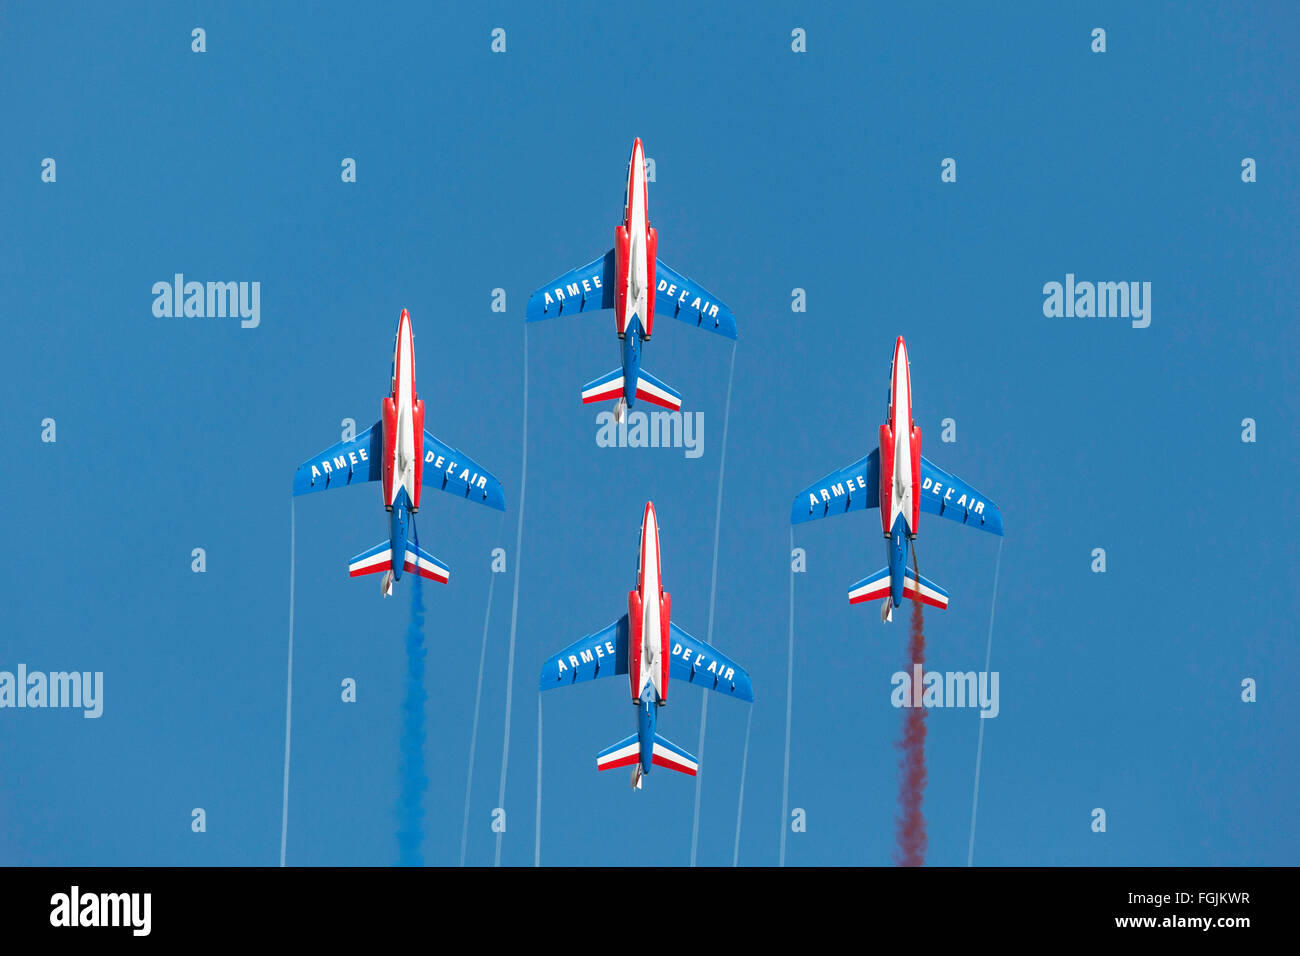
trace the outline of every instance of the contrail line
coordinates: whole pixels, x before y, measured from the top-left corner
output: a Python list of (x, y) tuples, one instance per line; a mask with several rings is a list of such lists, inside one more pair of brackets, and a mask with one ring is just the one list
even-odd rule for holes
[(280, 867), (286, 866), (287, 830), (290, 770), (291, 715), (292, 711), (294, 615), (295, 563), (295, 503), (291, 497), (291, 543), (289, 605), (289, 628), (285, 736), (281, 841), (280, 852)]
[[(469, 755), (460, 858), (460, 866), (464, 867), (466, 859), (470, 806), (477, 738), (480, 715), (481, 697), (486, 650), (496, 573), (491, 572), (480, 655)], [(499, 542), (505, 518), (503, 513), (496, 538)]]
[[(504, 810), (508, 766), (512, 704), (514, 660), (515, 656), (518, 601), (521, 570), (522, 533), (526, 485), (528, 397), (528, 331), (525, 325), (524, 338), (523, 429), (523, 441), (519, 511), (514, 559), (515, 564), (506, 686), (506, 700), (502, 759), (497, 807)], [(497, 831), (494, 866), (500, 866), (503, 831)]]
[[(970, 833), (968, 851), (968, 867), (973, 866), (973, 861), (977, 808), (978, 802), (985, 722), (982, 713), (979, 725), (976, 763), (975, 770)], [(986, 654), (985, 673), (987, 675), (991, 661), (991, 650), (1001, 554), (1004, 539), (1000, 538), (998, 552), (995, 564), (995, 573), (990, 612), (990, 622)]]
[[(733, 341), (724, 414), (724, 424), (717, 497), (709, 612), (706, 642), (712, 645), (713, 639), (714, 611), (717, 578), (720, 525), (730, 404), (732, 391), (736, 346)], [(700, 812), (700, 806), (703, 775), (697, 770), (690, 861), (691, 868), (696, 866)], [(699, 739), (696, 755), (697, 764), (703, 765), (709, 696), (707, 689), (703, 698)]]
[[(788, 824), (788, 795), (792, 706), (794, 638), (794, 569), (791, 563), (790, 579), (788, 675), (787, 682), (787, 707), (783, 783), (783, 801), (779, 865), (784, 868), (786, 852), (786, 840)], [(790, 552), (794, 551), (793, 534), (793, 527), (790, 531)]]
[(535, 843), (534, 866), (540, 867), (541, 830), (542, 786), (542, 699), (540, 691), (538, 697), (538, 719), (537, 723), (538, 731), (537, 780), (536, 810), (535, 823)]
[(735, 842), (733, 856), (733, 867), (737, 867), (738, 863), (740, 844), (741, 826), (745, 788), (748, 755), (753, 709), (751, 705), (748, 711), (746, 729), (745, 741), (743, 749), (741, 776), (738, 805)]

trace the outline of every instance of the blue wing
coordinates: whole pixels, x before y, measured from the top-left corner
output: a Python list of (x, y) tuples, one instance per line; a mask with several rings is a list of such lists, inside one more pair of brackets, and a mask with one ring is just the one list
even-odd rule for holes
[(586, 265), (563, 275), (533, 293), (529, 298), (526, 309), (526, 321), (530, 322), (587, 311), (613, 308), (615, 299), (615, 257), (612, 249), (601, 257)]
[(626, 675), (628, 671), (628, 619), (626, 615), (599, 631), (578, 640), (547, 660), (543, 667), (539, 684), (541, 690), (614, 675)]
[(985, 496), (959, 478), (944, 471), (922, 456), (921, 463), (922, 488), (920, 498), (922, 511), (940, 516), (999, 535), (1003, 534), (1002, 519), (999, 508)]
[(698, 283), (675, 272), (660, 260), (656, 260), (656, 284), (654, 310), (656, 316), (667, 315), (706, 330), (712, 331), (731, 339), (738, 339), (736, 321), (732, 311)]
[(503, 489), (498, 479), (468, 456), (442, 442), (426, 430), (424, 434), (424, 460), (422, 472), (422, 485), (437, 488), (486, 505), (497, 510), (505, 511), (505, 503)]
[(855, 463), (830, 474), (801, 491), (792, 504), (791, 524), (796, 524), (822, 518), (831, 515), (879, 507), (879, 453), (878, 448)]
[(292, 495), (297, 496), (363, 482), (379, 480), (382, 475), (382, 429), (378, 422), (349, 441), (340, 441), (297, 467), (294, 478)]
[(672, 641), (670, 651), (670, 677), (697, 685), (747, 701), (753, 702), (752, 684), (748, 674), (742, 667), (704, 642), (694, 637), (675, 624), (670, 623)]

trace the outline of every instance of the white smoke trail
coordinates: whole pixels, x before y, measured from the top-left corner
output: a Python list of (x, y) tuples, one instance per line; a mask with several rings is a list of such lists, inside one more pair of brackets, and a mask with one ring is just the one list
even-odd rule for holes
[[(489, 587), (481, 647), (469, 752), (460, 856), (460, 867), (465, 866), (466, 858), (471, 798), (481, 704), (483, 677), (485, 666), (485, 658), (496, 573), (490, 571)], [(496, 538), (499, 542), (505, 518), (503, 513)]]
[(743, 750), (740, 786), (737, 816), (735, 842), (733, 854), (733, 867), (737, 867), (739, 855), (741, 830), (749, 745), (753, 710), (752, 706), (748, 709), (745, 740)]
[[(980, 718), (979, 725), (970, 833), (968, 851), (968, 867), (973, 866), (976, 819), (979, 793), (983, 740), (986, 720)], [(985, 673), (988, 673), (991, 662), (991, 649), (1002, 546), (1004, 539), (1000, 538), (996, 561), (992, 600), (991, 601), (989, 630), (986, 654)]]
[[(715, 530), (709, 612), (706, 643), (713, 644), (714, 605), (716, 593), (721, 510), (724, 482), (729, 412), (732, 390), (736, 345), (733, 341), (724, 414), (724, 421), (715, 520)], [(709, 699), (709, 693), (706, 689), (703, 696), (700, 730), (696, 758), (700, 768), (697, 772), (692, 833), (690, 865), (696, 867), (704, 754), (705, 736)]]
[(291, 497), (291, 543), (289, 605), (289, 630), (287, 676), (286, 711), (281, 841), (280, 852), (280, 867), (286, 866), (288, 806), (289, 798), (291, 723), (293, 678), (294, 614), (295, 568), (295, 502)]
[[(523, 442), (518, 522), (514, 560), (514, 574), (506, 688), (506, 699), (502, 757), (497, 807), (504, 810), (509, 755), (513, 684), (519, 588), (521, 573), (522, 532), (526, 486), (527, 452), (528, 386), (528, 330), (525, 324), (524, 339), (523, 426)], [(497, 831), (494, 859), (494, 866), (500, 866), (503, 831)]]
[(542, 796), (542, 699), (540, 691), (538, 697), (538, 717), (537, 722), (538, 738), (536, 797), (535, 834), (535, 846), (534, 863), (535, 867), (540, 867), (541, 830)]
[[(789, 639), (787, 693), (786, 697), (787, 705), (783, 781), (783, 801), (779, 865), (784, 867), (786, 852), (786, 837), (789, 823), (788, 810), (788, 795), (792, 714), (793, 667), (794, 647), (794, 570), (792, 562), (790, 571), (789, 612)], [(790, 552), (794, 551), (793, 536), (793, 527), (790, 531)]]

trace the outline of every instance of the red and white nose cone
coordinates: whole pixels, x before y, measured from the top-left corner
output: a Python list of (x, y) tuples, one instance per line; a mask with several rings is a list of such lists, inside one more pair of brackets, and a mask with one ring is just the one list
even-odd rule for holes
[(903, 337), (899, 336), (896, 341), (892, 370), (891, 401), (895, 429), (901, 420), (910, 429), (910, 380), (906, 347)]
[(402, 309), (395, 345), (393, 377), (394, 398), (400, 403), (405, 392), (413, 392), (413, 338), (408, 310)]
[(642, 143), (640, 139), (635, 138), (630, 159), (630, 173), (629, 180), (630, 184), (637, 182), (638, 177), (634, 174), (637, 169), (644, 171), (644, 160)]
[(647, 600), (657, 592), (659, 586), (660, 568), (660, 551), (656, 513), (652, 502), (647, 502), (644, 512), (641, 539), (640, 567), (643, 590)]
[(631, 228), (634, 221), (645, 218), (645, 188), (644, 175), (645, 161), (641, 142), (638, 137), (634, 142), (629, 163), (625, 211), (625, 224)]

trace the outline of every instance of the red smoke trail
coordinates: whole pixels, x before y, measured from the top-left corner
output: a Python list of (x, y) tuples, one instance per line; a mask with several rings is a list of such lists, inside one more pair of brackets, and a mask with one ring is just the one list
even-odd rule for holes
[[(925, 756), (926, 724), (926, 707), (912, 706), (904, 709), (903, 732), (897, 746), (902, 752), (900, 763), (899, 817), (896, 822), (897, 843), (896, 862), (901, 866), (923, 866), (928, 841), (923, 810), (923, 794), (927, 779)], [(925, 654), (922, 602), (913, 600), (909, 647), (910, 664), (924, 664)], [(911, 702), (915, 704), (921, 688), (917, 687)], [(914, 676), (914, 670), (909, 665), (909, 677)]]

